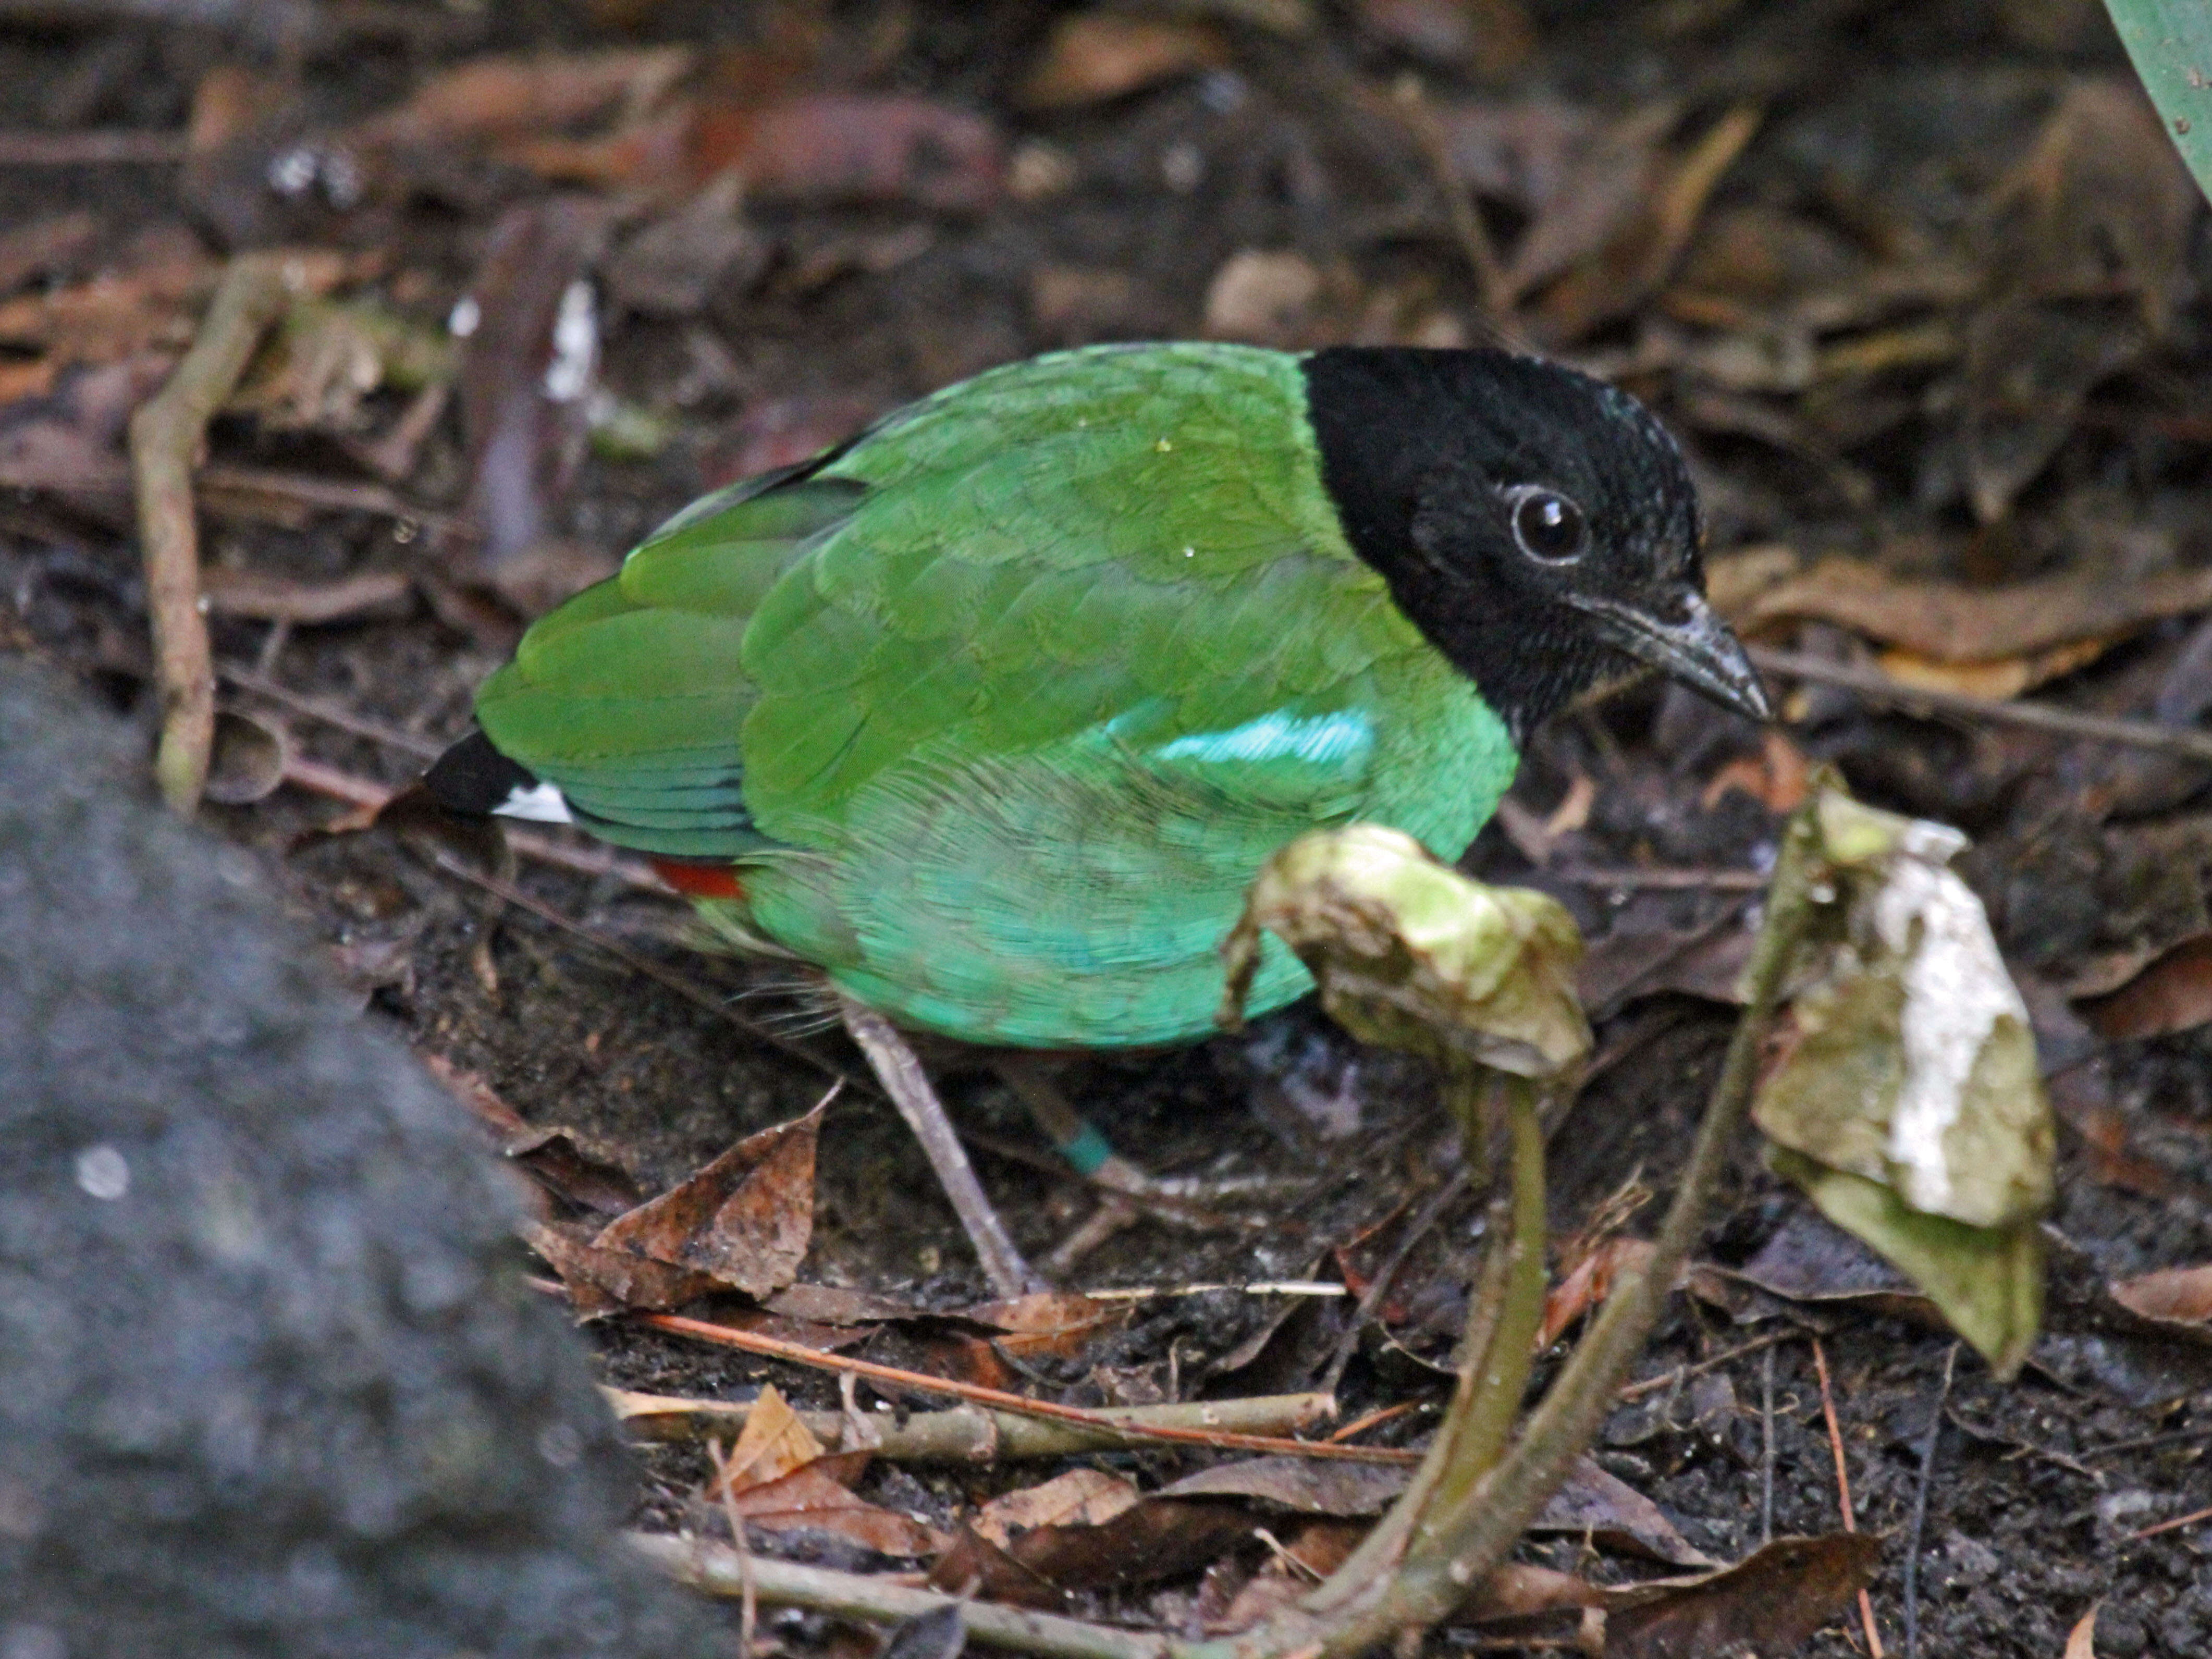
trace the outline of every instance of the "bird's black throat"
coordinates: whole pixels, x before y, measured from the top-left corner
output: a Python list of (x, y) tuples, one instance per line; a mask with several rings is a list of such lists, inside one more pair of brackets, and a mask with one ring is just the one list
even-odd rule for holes
[[(1680, 470), (1669, 441), (1659, 436), (1673, 467), (1650, 467), (1640, 454), (1658, 428), (1632, 401), (1569, 369), (1503, 351), (1340, 347), (1315, 351), (1304, 361), (1309, 416), (1318, 444), (1324, 483), (1353, 552), (1383, 577), (1398, 607), (1441, 653), (1470, 678), (1518, 743), (1621, 659), (1580, 616), (1528, 600), (1474, 565), (1445, 569), (1415, 542), (1415, 515), (1442, 476), (1471, 489), (1553, 471), (1564, 448), (1572, 472), (1596, 471), (1590, 485), (1614, 496), (1674, 484), (1653, 474)], [(1627, 477), (1606, 477), (1611, 451), (1626, 459)]]

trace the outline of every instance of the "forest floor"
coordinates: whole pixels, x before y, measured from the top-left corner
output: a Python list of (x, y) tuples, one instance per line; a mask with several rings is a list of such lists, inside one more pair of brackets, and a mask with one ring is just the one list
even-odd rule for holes
[[(2102, 1659), (2212, 1652), (2212, 1303), (2197, 1281), (2156, 1321), (2129, 1311), (2142, 1274), (2212, 1263), (2212, 763), (2008, 720), (2018, 701), (2188, 726), (2212, 708), (2212, 235), (2100, 9), (2073, 0), (1189, 0), (1128, 9), (1014, 3), (0, 6), (0, 646), (52, 662), (154, 729), (148, 623), (121, 436), (188, 341), (230, 252), (319, 249), (301, 306), (217, 424), (201, 485), (214, 647), (225, 675), (219, 793), (203, 816), (258, 852), (359, 993), (514, 1140), (524, 1127), (573, 1132), (541, 1172), (549, 1221), (586, 1221), (796, 1116), (848, 1066), (787, 975), (690, 951), (684, 908), (578, 840), (515, 877), (527, 909), (364, 811), (468, 727), (471, 691), (550, 599), (611, 568), (623, 549), (704, 488), (805, 456), (924, 392), (1060, 346), (1119, 337), (1236, 337), (1285, 346), (1509, 338), (1606, 374), (1646, 398), (1682, 437), (1708, 520), (1714, 593), (1747, 637), (1974, 702), (1938, 716), (1835, 686), (1778, 677), (1772, 731), (1639, 683), (1589, 701), (1537, 738), (1465, 867), (1565, 902), (1592, 940), (1583, 981), (1601, 1063), (1553, 1134), (1552, 1225), (1570, 1245), (1622, 1191), (1664, 1198), (1719, 1061), (1757, 893), (1808, 768), (1826, 762), (1866, 801), (1952, 823), (2032, 1013), (2061, 1127), (2047, 1334), (2014, 1380), (1996, 1379), (1769, 1172), (1747, 1134), (1686, 1288), (1593, 1461), (1654, 1506), (1532, 1537), (1524, 1559), (1608, 1584), (1831, 1533), (1848, 1518), (1882, 1541), (1870, 1613), (1886, 1651), (1905, 1649), (1908, 1565), (1921, 1652), (2056, 1659), (2100, 1601)], [(1083, 1406), (1287, 1394), (1323, 1386), (1341, 1350), (1340, 1421), (1408, 1409), (1360, 1437), (1417, 1445), (1444, 1397), (1488, 1197), (1448, 1188), (1457, 1136), (1416, 1073), (1360, 1053), (1303, 1008), (1156, 1059), (1097, 1061), (1066, 1086), (1115, 1144), (1146, 1170), (1265, 1184), (1220, 1206), (1224, 1225), (1104, 1234), (1061, 1274), (1066, 1290), (1146, 1293), (1052, 1306), (1045, 1329), (988, 1305), (951, 1211), (896, 1116), (857, 1089), (820, 1124), (812, 1181), (785, 1195), (810, 1234), (797, 1296), (686, 1305), (807, 1346)], [(1221, 1628), (1288, 1557), (1327, 1564), (1372, 1509), (1259, 1493), (1066, 1540), (1043, 1598), (1077, 1613), (1149, 1628)], [(1163, 1447), (1025, 1467), (905, 1468), (884, 1459), (853, 1492), (884, 1523), (772, 1510), (748, 1527), (756, 1549), (864, 1571), (942, 1565), (984, 1506), (1075, 1467), (1152, 1492), (1218, 1456)], [(1098, 1194), (1062, 1169), (988, 1071), (942, 1079), (986, 1187), (1021, 1247), (1042, 1261), (1094, 1214)], [(836, 1410), (836, 1377), (612, 1318), (586, 1328), (625, 1389), (746, 1401), (771, 1381), (793, 1402)], [(710, 1531), (720, 1524), (697, 1440), (653, 1445), (638, 1521)], [(769, 1619), (789, 1650), (871, 1650), (818, 1617)], [(1376, 1321), (1348, 1331), (1358, 1291), (1401, 1256)], [(1855, 1605), (1802, 1651), (1863, 1653)], [(1607, 1226), (1648, 1231), (1658, 1206), (1614, 1202)]]

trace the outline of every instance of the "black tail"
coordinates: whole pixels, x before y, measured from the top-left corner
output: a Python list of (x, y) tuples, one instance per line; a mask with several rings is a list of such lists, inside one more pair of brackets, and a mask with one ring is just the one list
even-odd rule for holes
[(497, 750), (481, 730), (476, 730), (448, 748), (425, 774), (422, 781), (434, 800), (451, 811), (472, 816), (489, 816), (519, 791), (528, 792), (540, 782), (535, 775)]

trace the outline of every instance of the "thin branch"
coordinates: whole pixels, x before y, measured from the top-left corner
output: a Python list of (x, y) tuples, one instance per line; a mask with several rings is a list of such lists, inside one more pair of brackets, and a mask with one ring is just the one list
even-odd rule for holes
[(636, 1313), (628, 1316), (634, 1324), (830, 1371), (849, 1373), (902, 1389), (939, 1395), (1021, 1414), (1079, 1425), (1131, 1444), (1150, 1442), (1200, 1445), (1219, 1449), (1261, 1452), (1315, 1459), (1402, 1466), (1417, 1462), (1419, 1454), (1395, 1449), (1340, 1444), (1207, 1429), (1150, 1425), (1130, 1414), (1133, 1409), (1097, 1410), (1067, 1406), (808, 1347), (797, 1343), (678, 1315)]
[(216, 664), (216, 672), (222, 680), (240, 690), (270, 701), (289, 711), (417, 758), (435, 760), (443, 751), (443, 746), (318, 698), (293, 690), (256, 669), (226, 662)]
[(1773, 1410), (1774, 1348), (1770, 1346), (1763, 1354), (1761, 1370), (1761, 1425), (1760, 1540), (1762, 1548), (1773, 1540), (1773, 1510), (1776, 1452)]
[[(1112, 1430), (966, 1405), (944, 1411), (871, 1414), (863, 1419), (869, 1449), (890, 1462), (972, 1468), (990, 1463), (1064, 1456), (1127, 1448), (1128, 1426), (1287, 1437), (1291, 1431), (1325, 1421), (1335, 1408), (1328, 1395), (1308, 1394), (1121, 1408), (1115, 1415), (1123, 1426)], [(754, 1408), (750, 1403), (667, 1397), (603, 1388), (618, 1420), (634, 1437), (653, 1441), (686, 1440), (742, 1427)], [(798, 1416), (832, 1450), (853, 1450), (860, 1444), (842, 1412), (799, 1412)]]
[(880, 1577), (867, 1577), (757, 1556), (747, 1565), (731, 1547), (671, 1534), (633, 1533), (625, 1535), (630, 1547), (676, 1581), (714, 1596), (741, 1597), (748, 1583), (763, 1603), (806, 1607), (845, 1618), (896, 1625), (957, 1604), (969, 1641), (1060, 1659), (1164, 1659), (1169, 1644), (1158, 1635), (1122, 1630), (901, 1585)]
[(1873, 668), (1836, 663), (1803, 653), (1755, 646), (1746, 647), (1753, 663), (1763, 671), (1848, 690), (1887, 707), (1907, 712), (1941, 712), (1990, 723), (2015, 725), (2070, 737), (2139, 748), (2204, 763), (2212, 763), (2212, 732), (2140, 720), (2091, 714), (2033, 702), (2002, 701), (1905, 684)]
[[(1824, 1413), (1838, 1483), (1840, 1513), (1844, 1533), (1856, 1532), (1854, 1508), (1850, 1492), (1844, 1448), (1832, 1399), (1829, 1373), (1823, 1345), (1817, 1333), (1811, 1339)], [(1856, 1596), (1871, 1659), (1884, 1659), (1884, 1651), (1868, 1592), (1862, 1587)]]
[(213, 738), (215, 678), (202, 599), (192, 475), (201, 458), (209, 422), (234, 387), (266, 329), (280, 316), (289, 299), (285, 259), (282, 255), (259, 252), (234, 256), (217, 289), (191, 347), (161, 392), (137, 411), (130, 424), (130, 441), (162, 717), (155, 773), (171, 809), (186, 816), (197, 810), (207, 775)]
[(108, 164), (179, 165), (189, 156), (188, 136), (181, 130), (94, 129), (57, 132), (15, 130), (0, 131), (0, 167), (76, 167)]

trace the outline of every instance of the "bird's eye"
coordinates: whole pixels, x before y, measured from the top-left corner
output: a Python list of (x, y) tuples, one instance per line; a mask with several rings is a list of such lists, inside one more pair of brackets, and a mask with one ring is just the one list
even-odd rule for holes
[(1530, 485), (1515, 491), (1510, 499), (1511, 524), (1515, 538), (1524, 554), (1546, 562), (1561, 562), (1575, 558), (1583, 551), (1587, 539), (1587, 523), (1583, 513), (1573, 501), (1558, 492)]

